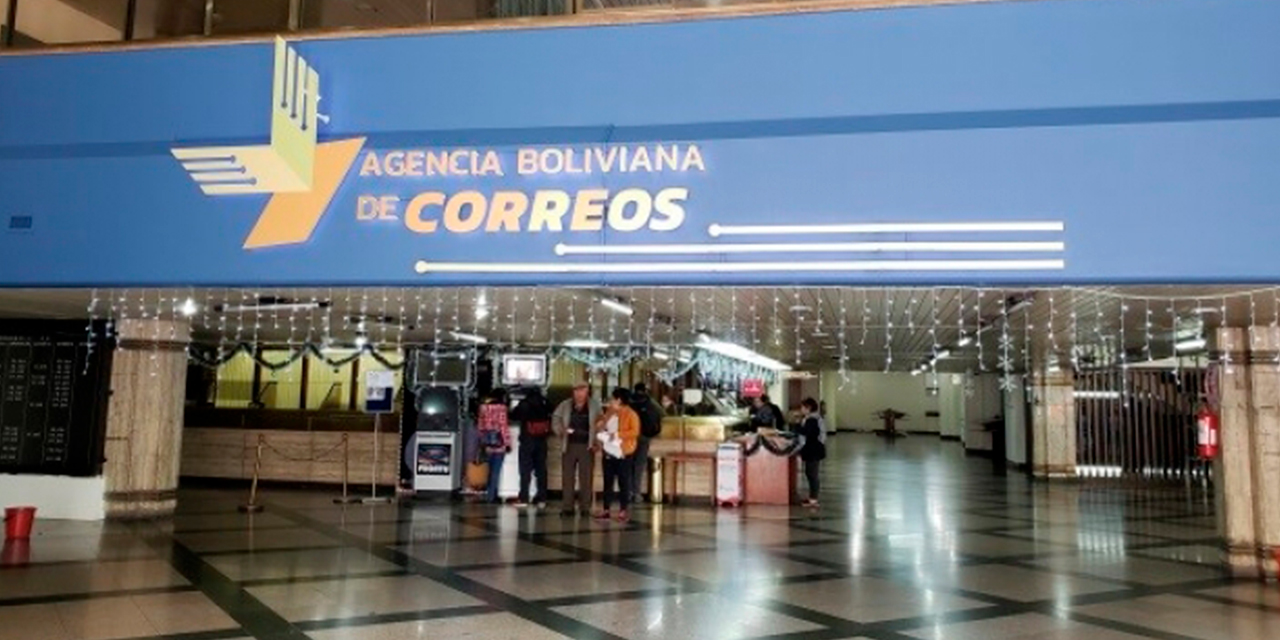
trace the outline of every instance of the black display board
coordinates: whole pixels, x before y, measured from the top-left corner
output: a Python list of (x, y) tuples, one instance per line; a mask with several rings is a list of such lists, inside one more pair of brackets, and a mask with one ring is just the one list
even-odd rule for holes
[(44, 474), (74, 476), (93, 476), (101, 474), (109, 388), (111, 344), (103, 338), (105, 325), (95, 325), (95, 339), (91, 348), (85, 321), (46, 321), (0, 320), (0, 473)]

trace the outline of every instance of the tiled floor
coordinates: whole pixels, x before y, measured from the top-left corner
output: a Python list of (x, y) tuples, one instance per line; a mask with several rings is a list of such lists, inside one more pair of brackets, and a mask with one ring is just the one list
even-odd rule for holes
[[(917, 435), (891, 446), (871, 436), (842, 435), (832, 439), (821, 511), (768, 507), (717, 511), (701, 506), (641, 507), (630, 525), (561, 519), (553, 512), (426, 502), (384, 506), (334, 506), (330, 492), (267, 491), (265, 513), (249, 516), (235, 511), (243, 492), (204, 488), (182, 489), (178, 515), (163, 522), (140, 524), (40, 521), (23, 566), (0, 566), (0, 640), (107, 640), (151, 637), (196, 640), (313, 638), (319, 640), (618, 638), (768, 638), (781, 640), (1026, 638), (1087, 639), (1158, 638), (1280, 638), (1280, 586), (1226, 579), (1219, 568), (1211, 499), (1179, 486), (1138, 488), (1115, 485), (1033, 483), (1017, 473), (994, 478), (987, 460), (963, 457), (960, 446)], [(6, 547), (4, 558), (22, 555)]]

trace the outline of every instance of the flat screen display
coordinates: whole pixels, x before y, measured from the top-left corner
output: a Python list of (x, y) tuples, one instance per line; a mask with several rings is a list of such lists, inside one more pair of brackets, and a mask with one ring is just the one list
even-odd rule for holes
[(547, 378), (547, 360), (545, 355), (515, 354), (505, 354), (502, 360), (502, 385), (507, 386), (545, 386)]

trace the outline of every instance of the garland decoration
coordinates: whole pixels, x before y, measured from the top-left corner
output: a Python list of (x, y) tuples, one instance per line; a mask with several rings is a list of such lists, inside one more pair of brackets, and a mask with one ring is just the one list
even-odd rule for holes
[(396, 363), (388, 359), (369, 345), (357, 349), (349, 355), (336, 359), (326, 356), (318, 345), (311, 343), (305, 343), (287, 355), (283, 360), (273, 361), (264, 358), (255, 346), (246, 342), (242, 342), (228, 350), (208, 349), (193, 345), (188, 348), (188, 358), (199, 366), (214, 369), (228, 362), (242, 353), (247, 355), (257, 364), (271, 371), (280, 371), (290, 366), (309, 354), (332, 367), (342, 367), (355, 361), (365, 354), (369, 355), (382, 366), (392, 370), (402, 369), (405, 365), (405, 358)]
[(762, 447), (777, 456), (790, 457), (798, 455), (804, 447), (805, 439), (802, 435), (788, 432), (780, 432), (773, 436), (762, 436), (758, 434), (746, 434), (742, 439), (744, 446), (744, 456), (751, 456), (757, 453)]

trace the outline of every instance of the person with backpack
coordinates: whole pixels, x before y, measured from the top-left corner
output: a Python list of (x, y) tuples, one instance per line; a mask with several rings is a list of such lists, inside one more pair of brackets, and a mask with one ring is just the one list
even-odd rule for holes
[[(520, 492), (515, 506), (524, 508), (532, 504), (541, 509), (546, 507), (549, 482), (547, 471), (548, 439), (551, 433), (552, 408), (540, 389), (533, 387), (512, 411), (512, 419), (520, 423), (519, 449)], [(536, 476), (536, 491), (530, 503), (530, 485)]]
[(648, 469), (650, 441), (661, 433), (663, 411), (661, 405), (648, 394), (646, 384), (637, 382), (628, 404), (640, 419), (640, 432), (632, 462), (632, 503), (641, 502), (644, 477)]
[(803, 506), (814, 507), (819, 506), (820, 479), (819, 475), (820, 463), (826, 456), (826, 430), (819, 412), (819, 404), (812, 398), (805, 398), (801, 404), (802, 419), (798, 432), (804, 439), (804, 445), (800, 452), (809, 489), (809, 497), (802, 502)]
[(479, 407), (478, 426), (479, 443), (482, 453), (487, 459), (488, 464), (487, 503), (500, 503), (498, 492), (505, 455), (511, 451), (512, 444), (507, 409), (501, 390), (494, 390)]

